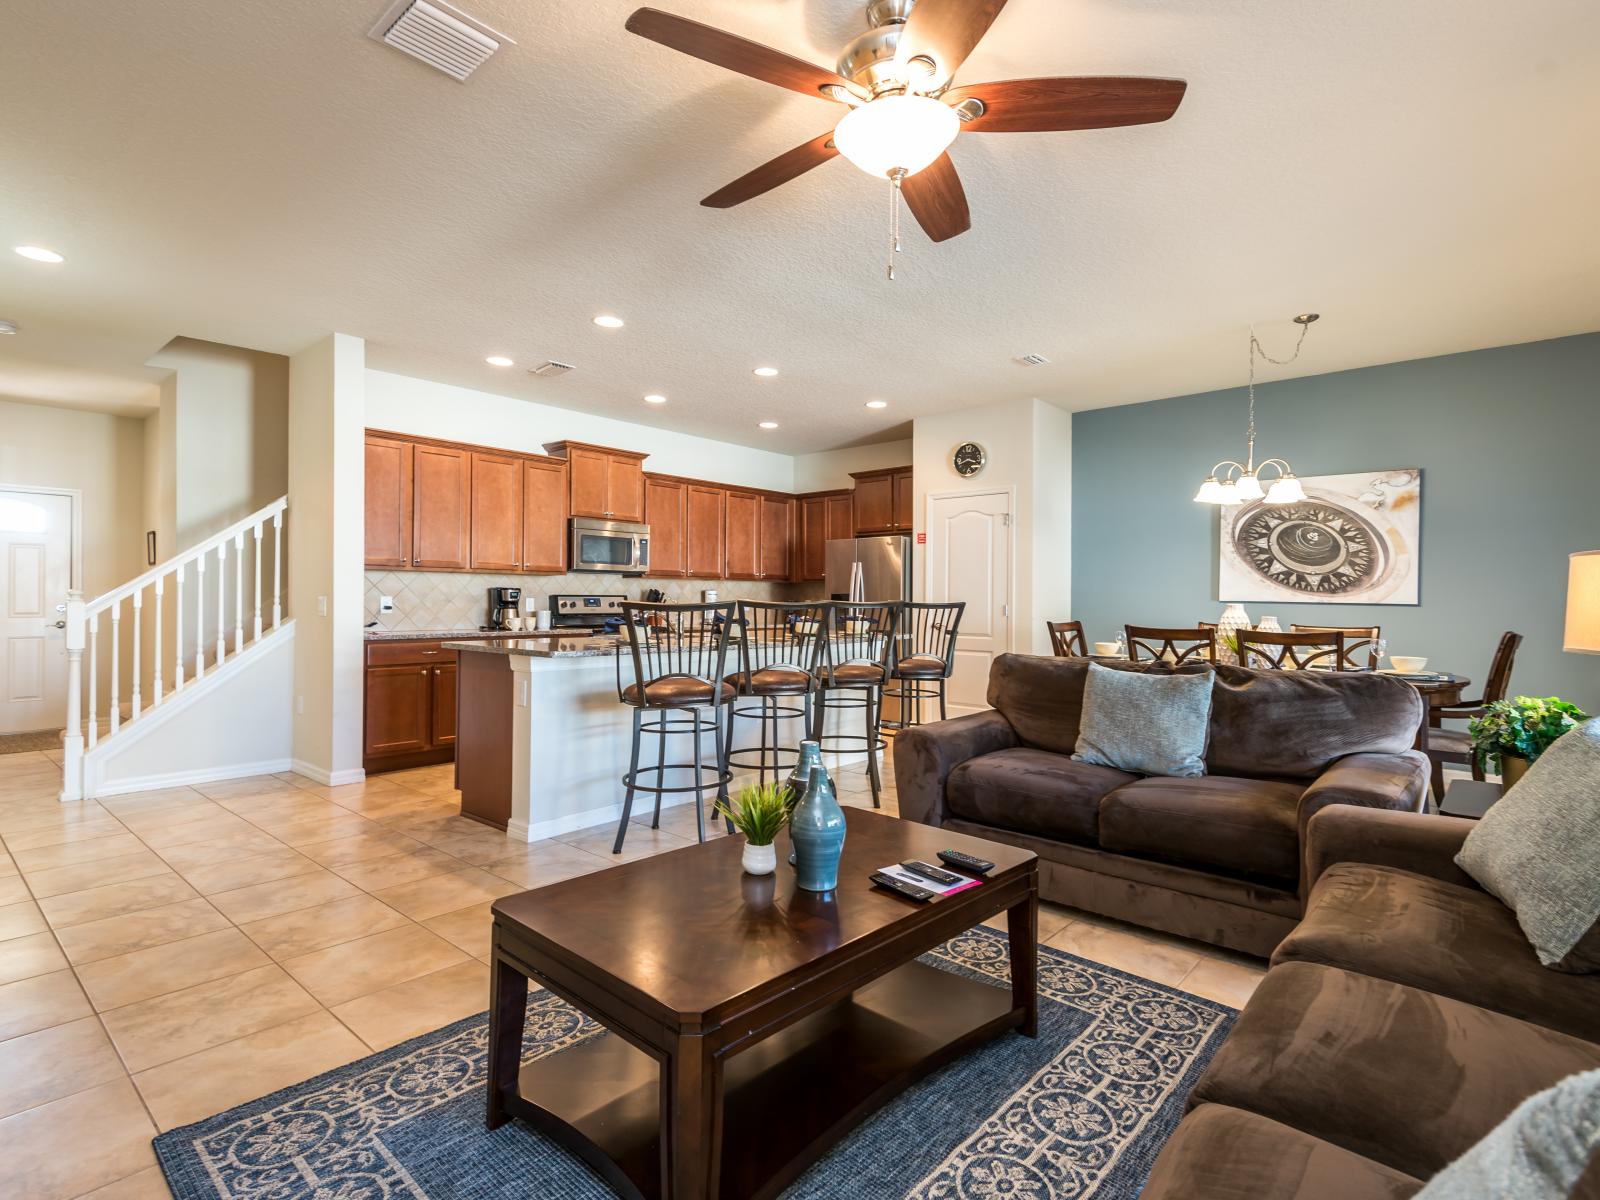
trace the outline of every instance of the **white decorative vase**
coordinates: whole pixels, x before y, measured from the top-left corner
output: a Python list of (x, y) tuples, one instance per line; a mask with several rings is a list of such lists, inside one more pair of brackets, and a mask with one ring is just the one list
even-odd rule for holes
[(1237, 665), (1239, 661), (1237, 653), (1230, 644), (1231, 640), (1239, 631), (1251, 628), (1250, 620), (1242, 604), (1238, 603), (1228, 603), (1217, 623), (1216, 632), (1218, 661), (1226, 664)]
[(1263, 615), (1255, 627), (1258, 632), (1282, 633), (1282, 629), (1276, 617), (1271, 615)]
[(776, 853), (774, 844), (757, 846), (746, 842), (743, 848), (741, 863), (744, 872), (755, 876), (766, 875), (774, 872), (776, 865)]

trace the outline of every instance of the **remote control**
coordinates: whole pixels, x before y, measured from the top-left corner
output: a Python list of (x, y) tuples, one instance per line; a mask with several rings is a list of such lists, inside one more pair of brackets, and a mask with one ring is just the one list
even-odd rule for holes
[(916, 902), (923, 903), (935, 898), (936, 893), (926, 889), (912, 885), (883, 872), (873, 872), (870, 877), (874, 883)]
[(993, 863), (959, 851), (946, 849), (938, 852), (937, 857), (948, 866), (973, 875), (984, 875), (994, 869)]
[(943, 886), (950, 886), (969, 881), (967, 877), (948, 872), (918, 860), (908, 860), (899, 864), (902, 868), (914, 874), (931, 880)]

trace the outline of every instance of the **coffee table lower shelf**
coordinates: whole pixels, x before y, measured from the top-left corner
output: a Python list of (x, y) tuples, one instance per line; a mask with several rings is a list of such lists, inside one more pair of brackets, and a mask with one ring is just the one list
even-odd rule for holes
[[(916, 1081), (983, 1042), (1024, 1024), (1024, 1011), (1013, 1007), (1012, 992), (913, 961), (893, 970), (850, 996), (725, 1059), (723, 1066), (718, 1197), (772, 1198), (872, 1111)], [(517, 1094), (503, 1096), (505, 1109), (578, 1153), (627, 1200), (659, 1200), (662, 1195), (662, 1069), (656, 1059), (609, 1033), (521, 1067)]]

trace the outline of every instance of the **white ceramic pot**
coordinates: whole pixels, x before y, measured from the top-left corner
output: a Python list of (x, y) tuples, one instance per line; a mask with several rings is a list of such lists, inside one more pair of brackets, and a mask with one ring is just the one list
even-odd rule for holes
[(776, 853), (774, 844), (758, 846), (746, 843), (743, 848), (741, 864), (745, 873), (758, 876), (774, 873), (776, 865)]
[(1250, 629), (1250, 619), (1241, 603), (1228, 603), (1216, 626), (1217, 656), (1219, 661), (1228, 664), (1236, 664), (1240, 661), (1235, 651), (1230, 645), (1230, 639), (1241, 630)]
[(1282, 629), (1276, 617), (1269, 614), (1261, 617), (1255, 628), (1262, 632), (1281, 633)]

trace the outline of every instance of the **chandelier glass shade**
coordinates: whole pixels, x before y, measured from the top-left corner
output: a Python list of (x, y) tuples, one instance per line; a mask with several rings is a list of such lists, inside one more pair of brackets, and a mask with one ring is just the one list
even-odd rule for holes
[(927, 167), (942, 155), (958, 135), (961, 122), (953, 107), (925, 96), (908, 93), (881, 97), (851, 110), (839, 122), (834, 131), (834, 143), (840, 154), (866, 173), (881, 178), (893, 178), (898, 171), (911, 176)]

